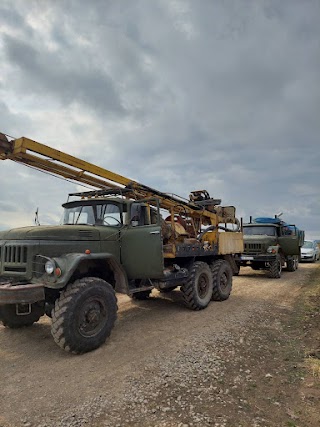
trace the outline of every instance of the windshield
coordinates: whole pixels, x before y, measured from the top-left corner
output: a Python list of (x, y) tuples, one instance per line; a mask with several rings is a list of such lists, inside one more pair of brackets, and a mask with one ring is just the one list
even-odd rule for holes
[(303, 248), (312, 249), (313, 247), (313, 242), (311, 241), (305, 241), (303, 247)]
[(122, 224), (121, 217), (121, 213), (118, 205), (111, 203), (103, 203), (105, 204), (82, 205), (77, 206), (64, 209), (63, 225), (73, 225), (77, 224), (92, 225), (120, 226)]
[(243, 227), (243, 231), (244, 235), (259, 235), (276, 236), (276, 228), (271, 226), (250, 226), (246, 227)]

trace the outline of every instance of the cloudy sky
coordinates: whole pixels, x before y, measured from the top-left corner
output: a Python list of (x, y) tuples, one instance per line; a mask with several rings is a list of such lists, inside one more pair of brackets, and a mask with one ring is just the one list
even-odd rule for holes
[[(308, 238), (320, 238), (320, 0), (90, 0), (14, 0), (0, 0), (0, 131), (16, 138), (25, 136), (66, 152), (163, 191), (187, 197), (192, 190), (207, 189), (213, 198), (222, 198), (222, 204), (236, 206), (238, 217), (272, 216), (282, 210), (285, 220), (305, 230)], [(39, 207), (40, 223), (57, 223), (61, 217), (61, 206), (68, 193), (77, 190), (75, 185), (7, 160), (0, 162), (0, 229), (33, 223), (35, 210)]]

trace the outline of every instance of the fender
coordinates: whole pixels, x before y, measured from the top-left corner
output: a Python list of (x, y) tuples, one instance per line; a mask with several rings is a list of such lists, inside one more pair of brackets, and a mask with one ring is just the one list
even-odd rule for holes
[(45, 287), (55, 289), (62, 289), (67, 285), (75, 271), (80, 268), (82, 264), (92, 261), (102, 261), (106, 262), (106, 267), (110, 268), (114, 274), (115, 280), (115, 292), (129, 294), (129, 286), (126, 273), (122, 266), (112, 254), (108, 253), (92, 253), (88, 254), (80, 253), (71, 253), (56, 257), (51, 258), (45, 257), (40, 257), (44, 259), (44, 263), (49, 260), (53, 261), (56, 267), (54, 272), (50, 275), (46, 273), (36, 281), (43, 282)]

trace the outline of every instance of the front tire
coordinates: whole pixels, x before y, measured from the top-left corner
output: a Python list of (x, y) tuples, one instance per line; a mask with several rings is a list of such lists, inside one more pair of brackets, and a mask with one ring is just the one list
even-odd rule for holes
[[(31, 313), (27, 314), (18, 315), (16, 312), (16, 304), (8, 304), (0, 306), (0, 320), (2, 321), (3, 325), (9, 328), (13, 329), (17, 329), (23, 327), (28, 327), (32, 325), (40, 319), (40, 317), (44, 315), (44, 302), (38, 302), (31, 304)], [(21, 312), (23, 307), (27, 305), (21, 305)]]
[(232, 288), (232, 275), (233, 277), (232, 269), (229, 263), (222, 259), (218, 259), (220, 260), (215, 261), (211, 264), (211, 268), (213, 280), (213, 289), (212, 300), (218, 301), (222, 301), (228, 299), (230, 295)]
[(193, 310), (200, 310), (206, 308), (210, 302), (212, 296), (213, 288), (213, 281), (211, 272), (210, 268), (207, 263), (196, 261), (192, 266), (189, 272), (189, 276), (186, 282), (181, 287), (181, 291), (183, 295), (184, 302), (187, 307)]
[(99, 278), (87, 277), (76, 281), (67, 287), (56, 301), (52, 314), (52, 323), (51, 332), (56, 343), (63, 349), (71, 353), (79, 354), (91, 351), (102, 345), (110, 334), (115, 322), (117, 315), (117, 301), (114, 290), (110, 284)]
[(282, 264), (280, 255), (277, 255), (275, 259), (270, 263), (269, 270), (269, 277), (272, 278), (280, 278), (281, 276), (282, 268)]

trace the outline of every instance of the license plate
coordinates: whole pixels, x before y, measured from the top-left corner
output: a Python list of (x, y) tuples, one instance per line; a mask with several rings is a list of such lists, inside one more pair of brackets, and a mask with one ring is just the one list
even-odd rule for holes
[(255, 259), (251, 256), (241, 256), (241, 260), (252, 260)]

